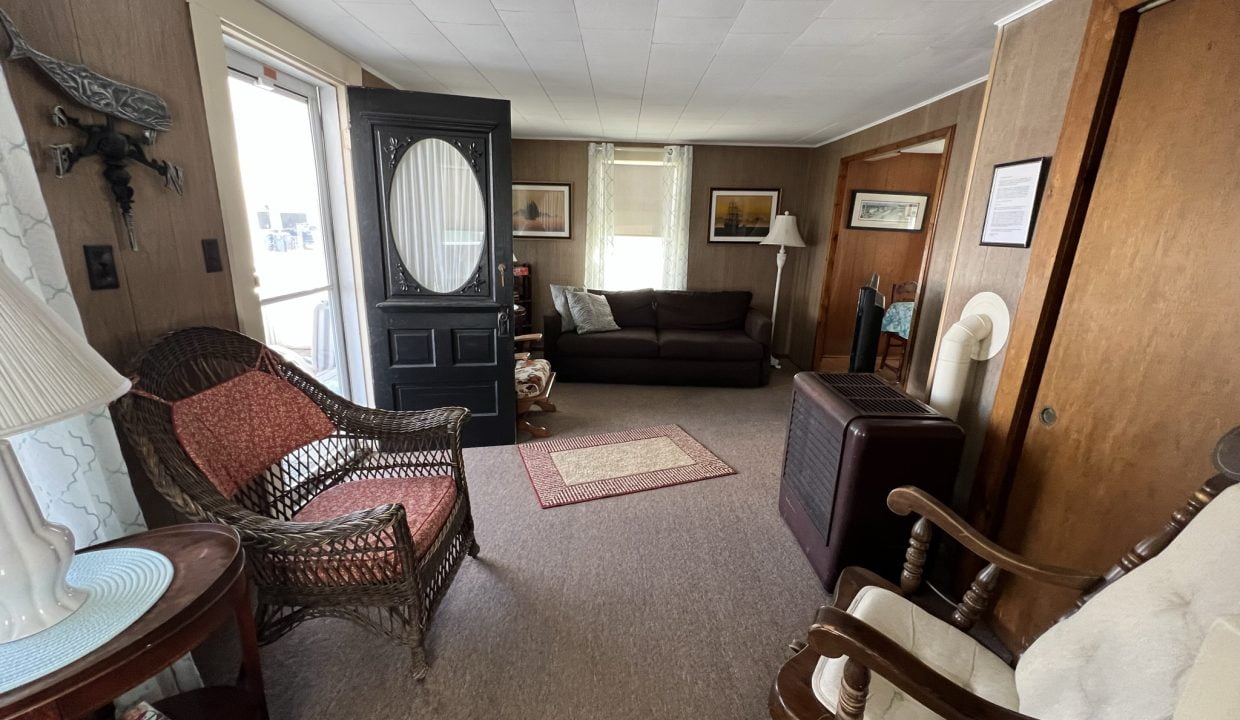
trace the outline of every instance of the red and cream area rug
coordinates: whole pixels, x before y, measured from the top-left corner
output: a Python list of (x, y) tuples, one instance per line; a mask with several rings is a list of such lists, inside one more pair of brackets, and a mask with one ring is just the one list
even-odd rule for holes
[(548, 508), (735, 474), (734, 469), (722, 461), (676, 424), (634, 430), (549, 440), (520, 445), (520, 452), (541, 507)]

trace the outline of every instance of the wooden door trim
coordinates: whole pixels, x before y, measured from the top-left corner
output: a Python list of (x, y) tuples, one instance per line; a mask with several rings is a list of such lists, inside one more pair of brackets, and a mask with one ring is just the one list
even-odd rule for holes
[(920, 314), (931, 248), (935, 240), (938, 219), (956, 128), (955, 124), (840, 158), (836, 184), (832, 224), (827, 246), (826, 258), (823, 264), (823, 281), (821, 285), (818, 314), (815, 326), (814, 352), (810, 365), (816, 369), (825, 348), (826, 338), (824, 327), (827, 317), (832, 275), (836, 260), (839, 237), (843, 224), (843, 211), (847, 195), (846, 186), (848, 167), (853, 162), (943, 137), (946, 141), (940, 164), (930, 216), (927, 220), (926, 235), (913, 317), (910, 327), (910, 337), (914, 337)]
[(1015, 472), (1044, 369), (1077, 246), (1100, 165), (1141, 10), (1151, 0), (1094, 0), (1086, 26), (1083, 42), (1032, 243), (1026, 277), (1015, 314), (969, 502), (969, 514), (974, 524), (987, 534), (994, 535), (1004, 515)]

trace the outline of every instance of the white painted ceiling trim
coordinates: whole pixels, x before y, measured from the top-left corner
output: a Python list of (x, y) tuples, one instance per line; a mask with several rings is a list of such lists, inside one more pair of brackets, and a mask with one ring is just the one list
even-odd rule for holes
[(1035, 0), (1035, 1), (995, 21), (995, 25), (1001, 28), (1022, 17), (1053, 1), (1054, 0)]

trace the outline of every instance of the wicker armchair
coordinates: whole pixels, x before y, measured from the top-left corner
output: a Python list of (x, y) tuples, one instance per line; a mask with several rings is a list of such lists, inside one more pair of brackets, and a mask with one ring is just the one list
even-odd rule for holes
[[(470, 413), (461, 407), (402, 413), (361, 407), (340, 398), (262, 344), (241, 334), (214, 328), (193, 328), (169, 333), (138, 357), (133, 369), (134, 390), (115, 404), (116, 419), (154, 485), (178, 510), (192, 519), (225, 523), (240, 532), (258, 592), (259, 641), (269, 644), (307, 619), (339, 616), (411, 648), (413, 677), (423, 678), (427, 667), (422, 643), (432, 614), (464, 558), (478, 553), (461, 455), (461, 428)], [(309, 410), (307, 416), (288, 419), (294, 447), (272, 454), (268, 421), (258, 421), (286, 403)], [(221, 491), (218, 462), (246, 469)], [(274, 389), (278, 400), (242, 388), (241, 384)], [(197, 407), (206, 398), (214, 402), (213, 414), (204, 416)], [(204, 452), (203, 442), (222, 446), (225, 452)]]

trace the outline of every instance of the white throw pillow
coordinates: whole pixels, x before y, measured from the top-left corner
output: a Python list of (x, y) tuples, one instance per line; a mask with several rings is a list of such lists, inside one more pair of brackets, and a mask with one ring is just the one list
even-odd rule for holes
[(1174, 720), (1234, 720), (1240, 717), (1240, 615), (1230, 615), (1217, 619), (1210, 628), (1184, 683), (1174, 715)]
[(581, 291), (567, 293), (568, 302), (576, 327), (576, 333), (585, 334), (620, 330), (619, 326), (615, 322), (609, 303), (604, 296)]
[(1079, 611), (1050, 628), (1030, 646), (1018, 662), (1015, 675), (1021, 714), (1057, 720), (1169, 720), (1187, 673), (1196, 658), (1208, 628), (1217, 618), (1240, 612), (1240, 496), (1239, 486), (1225, 490), (1199, 513), (1167, 548), (1099, 593)]
[(554, 307), (561, 317), (561, 327), (563, 332), (569, 332), (575, 330), (575, 322), (568, 302), (567, 293), (572, 292), (584, 292), (586, 288), (578, 286), (570, 286), (551, 284), (550, 287)]

